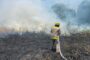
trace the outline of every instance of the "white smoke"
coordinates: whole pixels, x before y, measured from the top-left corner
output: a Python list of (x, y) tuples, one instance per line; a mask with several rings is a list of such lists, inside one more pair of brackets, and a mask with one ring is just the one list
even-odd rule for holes
[[(52, 25), (56, 22), (61, 22), (61, 28), (62, 34), (69, 34), (75, 32), (80, 31), (80, 28), (82, 31), (82, 28), (77, 25), (74, 25), (73, 22), (75, 22), (75, 21), (71, 19), (70, 22), (71, 22), (69, 25), (68, 21), (63, 21), (62, 23), (62, 19), (61, 21), (54, 12), (52, 14), (52, 11), (49, 11), (48, 8), (45, 7), (45, 4), (42, 3), (46, 1), (40, 0), (0, 0), (0, 27), (4, 27), (5, 29), (5, 27), (9, 29), (11, 29), (15, 31), (23, 32), (28, 31), (34, 31), (38, 32), (43, 31), (50, 32), (50, 29)], [(59, 2), (59, 0), (57, 0), (56, 0), (56, 3)], [(71, 6), (70, 8), (74, 7), (70, 5)], [(67, 7), (70, 7), (67, 5), (66, 3)], [(78, 7), (73, 8), (75, 9)], [(52, 5), (48, 4), (50, 5), (49, 7)], [(67, 20), (69, 20), (68, 18)], [(53, 3), (54, 5), (54, 2)]]
[(0, 26), (6, 27), (12, 29), (16, 30), (17, 31), (39, 31), (47, 29), (46, 30), (51, 26), (49, 25), (51, 25), (53, 24), (51, 23), (57, 21), (54, 15), (55, 14), (50, 14), (44, 7), (41, 0), (1, 0), (1, 4), (2, 3), (0, 7), (1, 8), (0, 15), (0, 24), (1, 22)]

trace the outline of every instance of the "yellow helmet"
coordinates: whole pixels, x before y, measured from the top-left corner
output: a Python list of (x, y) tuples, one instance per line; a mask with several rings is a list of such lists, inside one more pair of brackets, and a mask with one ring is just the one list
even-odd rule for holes
[(58, 22), (56, 22), (55, 25), (59, 25), (60, 27), (60, 23)]

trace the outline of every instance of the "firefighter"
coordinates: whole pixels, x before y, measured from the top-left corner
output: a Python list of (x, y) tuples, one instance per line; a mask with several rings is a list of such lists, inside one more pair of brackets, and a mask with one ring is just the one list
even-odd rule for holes
[(56, 24), (51, 28), (51, 36), (52, 42), (52, 46), (51, 50), (55, 52), (56, 52), (56, 45), (58, 44), (60, 33), (60, 23), (56, 22), (58, 23), (54, 23)]

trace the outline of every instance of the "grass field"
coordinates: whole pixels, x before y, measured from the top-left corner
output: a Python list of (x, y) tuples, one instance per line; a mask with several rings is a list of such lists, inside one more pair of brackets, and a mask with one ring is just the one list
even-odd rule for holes
[[(50, 39), (50, 35), (43, 33), (27, 33), (29, 32), (25, 33), (21, 35), (17, 34), (9, 35), (3, 38), (0, 38), (0, 60), (61, 60), (59, 59), (64, 60), (60, 58), (60, 56), (50, 50), (52, 43), (52, 41)], [(60, 39), (61, 43), (62, 53), (63, 53), (65, 57), (67, 57), (68, 60), (90, 60), (90, 33), (76, 33), (78, 34), (73, 34), (70, 36), (61, 36), (61, 41)]]

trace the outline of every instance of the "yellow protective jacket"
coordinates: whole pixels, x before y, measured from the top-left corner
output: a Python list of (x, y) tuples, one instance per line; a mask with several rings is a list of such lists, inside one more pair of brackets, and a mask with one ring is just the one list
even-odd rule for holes
[(59, 40), (60, 32), (60, 28), (55, 26), (54, 25), (51, 29), (51, 39), (58, 40)]

